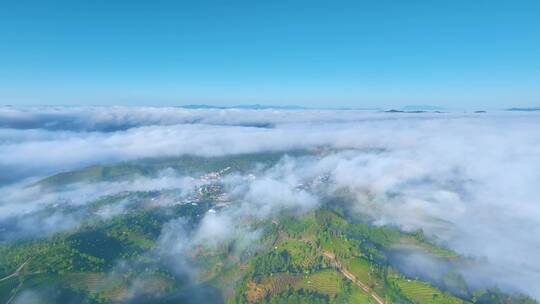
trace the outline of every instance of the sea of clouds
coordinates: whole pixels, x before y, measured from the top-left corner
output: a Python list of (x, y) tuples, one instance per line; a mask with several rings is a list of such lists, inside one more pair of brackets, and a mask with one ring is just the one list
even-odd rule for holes
[[(286, 157), (270, 168), (261, 169), (256, 179), (247, 181), (244, 176), (231, 174), (223, 181), (231, 197), (240, 202), (236, 207), (217, 214), (207, 214), (198, 230), (190, 235), (189, 243), (217, 241), (238, 233), (237, 218), (269, 218), (284, 208), (302, 212), (319, 207), (324, 196), (347, 192), (352, 211), (370, 215), (376, 225), (396, 225), (407, 231), (421, 229), (458, 253), (487, 261), (482, 267), (462, 271), (467, 280), (479, 286), (496, 285), (507, 290), (518, 291), (540, 298), (540, 204), (540, 113), (497, 112), (480, 114), (470, 113), (389, 113), (345, 110), (221, 109), (200, 109), (133, 107), (54, 107), (24, 108), (2, 107), (0, 114), (0, 219), (18, 218), (24, 227), (25, 215), (54, 201), (56, 197), (69, 197), (72, 204), (83, 204), (95, 198), (96, 193), (112, 193), (126, 189), (133, 191), (181, 187), (192, 188), (195, 182), (188, 177), (165, 174), (152, 179), (142, 178), (126, 182), (78, 185), (61, 193), (43, 193), (32, 184), (39, 178), (62, 171), (78, 169), (93, 164), (111, 163), (142, 158), (185, 155), (218, 156), (257, 152), (324, 149), (325, 153), (318, 156)], [(298, 185), (314, 180), (327, 175), (329, 183), (318, 191), (298, 190)], [(171, 234), (178, 222), (167, 225), (160, 242), (170, 244), (170, 240), (185, 239)], [(76, 227), (77, 217), (72, 217), (68, 228)], [(49, 225), (63, 222), (61, 215)], [(184, 250), (184, 245), (174, 244), (179, 251)], [(258, 231), (249, 231), (255, 239)]]

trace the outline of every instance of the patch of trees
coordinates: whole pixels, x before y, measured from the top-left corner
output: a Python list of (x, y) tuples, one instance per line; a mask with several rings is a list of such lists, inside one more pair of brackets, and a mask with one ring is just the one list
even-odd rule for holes
[(329, 296), (311, 292), (304, 291), (303, 289), (296, 291), (290, 289), (280, 294), (276, 295), (264, 300), (262, 303), (269, 304), (288, 304), (292, 303), (305, 304), (318, 304), (329, 303)]
[(484, 291), (479, 293), (477, 292), (472, 301), (476, 304), (538, 304), (538, 302), (531, 298), (525, 295), (519, 294), (510, 294), (504, 293), (499, 290), (495, 288), (493, 289), (488, 289)]
[(256, 257), (253, 261), (254, 268), (253, 269), (253, 277), (260, 277), (269, 275), (273, 273), (282, 272), (286, 272), (291, 270), (291, 261), (289, 253), (287, 250), (282, 250), (278, 252), (273, 251)]

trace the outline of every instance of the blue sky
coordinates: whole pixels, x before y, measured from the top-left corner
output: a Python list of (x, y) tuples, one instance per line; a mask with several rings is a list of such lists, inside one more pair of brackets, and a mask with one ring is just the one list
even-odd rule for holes
[(540, 106), (540, 1), (457, 0), (401, 1), (305, 1), (301, 0), (279, 1), (209, 1), (122, 1), (118, 0), (56, 1), (0, 0), (0, 104), (26, 105), (47, 104), (90, 105), (172, 105), (202, 103), (220, 105), (253, 104), (291, 104), (319, 107), (396, 107), (411, 104), (426, 104), (452, 108), (502, 108), (512, 106)]

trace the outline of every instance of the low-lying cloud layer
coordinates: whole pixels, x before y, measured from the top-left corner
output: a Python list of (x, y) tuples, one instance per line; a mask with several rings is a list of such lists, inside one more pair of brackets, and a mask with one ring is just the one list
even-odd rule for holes
[[(346, 195), (352, 211), (369, 215), (377, 225), (391, 224), (410, 231), (422, 228), (428, 235), (435, 235), (444, 244), (462, 254), (487, 260), (485, 266), (463, 274), (471, 281), (497, 284), (510, 290), (523, 291), (540, 299), (540, 265), (537, 256), (540, 251), (540, 202), (538, 192), (540, 179), (540, 115), (534, 113), (442, 114), (395, 114), (354, 111), (276, 110), (194, 110), (171, 108), (41, 108), (29, 109), (1, 108), (0, 116), (0, 180), (4, 185), (0, 190), (0, 220), (16, 216), (24, 220), (25, 205), (30, 213), (47, 201), (47, 194), (26, 185), (41, 176), (92, 164), (107, 163), (141, 158), (186, 155), (215, 156), (273, 151), (308, 150), (324, 153), (316, 156), (287, 157), (270, 168), (260, 169), (255, 179), (233, 173), (222, 180), (229, 195), (240, 204), (220, 213), (207, 215), (189, 242), (205, 242), (222, 239), (236, 233), (235, 219), (242, 217), (268, 218), (284, 208), (300, 212), (316, 209), (327, 196)], [(105, 184), (79, 185), (77, 192), (90, 196), (105, 189), (161, 189), (171, 187), (190, 189), (197, 185), (187, 177), (162, 176), (150, 179), (141, 178), (126, 185)], [(174, 238), (166, 230), (161, 240), (165, 243)], [(81, 205), (90, 200), (77, 198)], [(323, 185), (317, 183), (323, 178), (327, 180)], [(118, 210), (107, 210), (114, 215)], [(61, 197), (70, 197), (67, 191)]]

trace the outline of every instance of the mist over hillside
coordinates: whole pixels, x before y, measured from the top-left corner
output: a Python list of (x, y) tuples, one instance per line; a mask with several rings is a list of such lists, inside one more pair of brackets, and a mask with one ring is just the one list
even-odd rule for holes
[[(456, 113), (387, 113), (375, 111), (284, 109), (201, 109), (134, 107), (57, 107), (24, 108), (2, 107), (0, 114), (0, 242), (46, 237), (78, 230), (90, 222), (114, 219), (134, 208), (170, 207), (191, 200), (219, 182), (220, 195), (211, 200), (233, 202), (225, 208), (202, 213), (197, 224), (172, 216), (158, 234), (156, 246), (144, 253), (147, 257), (163, 259), (171, 268), (189, 277), (203, 275), (186, 260), (194, 249), (203, 246), (217, 246), (229, 239), (235, 239), (237, 248), (246, 248), (264, 236), (263, 228), (245, 223), (257, 220), (273, 220), (283, 212), (299, 215), (308, 214), (338, 200), (344, 212), (364, 219), (375, 227), (395, 227), (407, 233), (421, 232), (430, 242), (479, 262), (472, 266), (462, 263), (442, 262), (405, 249), (395, 260), (405, 273), (438, 281), (449, 267), (460, 274), (469, 285), (479, 288), (497, 287), (506, 292), (520, 292), (540, 300), (540, 262), (537, 257), (540, 246), (540, 204), (538, 190), (540, 177), (540, 113), (530, 112)], [(102, 197), (115, 198), (115, 205), (99, 204)], [(119, 262), (115, 270), (138, 266)], [(38, 296), (27, 292), (26, 297)]]

